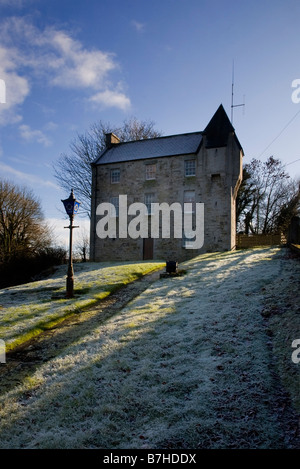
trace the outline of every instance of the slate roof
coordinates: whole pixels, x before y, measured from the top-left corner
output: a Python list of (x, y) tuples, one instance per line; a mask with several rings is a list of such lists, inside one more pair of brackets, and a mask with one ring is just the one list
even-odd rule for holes
[(97, 165), (130, 161), (180, 155), (187, 155), (197, 153), (205, 135), (206, 148), (227, 146), (229, 132), (233, 134), (239, 147), (242, 148), (234, 132), (234, 129), (226, 113), (222, 104), (221, 104), (204, 130), (204, 131), (154, 138), (122, 143), (114, 144), (109, 148), (105, 149), (93, 163)]
[(193, 132), (195, 133), (182, 134), (170, 136), (154, 138), (116, 144), (102, 152), (99, 157), (94, 163), (98, 165), (136, 160), (188, 154), (193, 154), (197, 152), (202, 142), (202, 132)]

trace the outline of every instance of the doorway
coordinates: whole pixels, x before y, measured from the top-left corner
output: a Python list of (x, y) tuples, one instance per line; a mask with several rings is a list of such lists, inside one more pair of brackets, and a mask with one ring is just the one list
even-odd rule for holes
[(143, 241), (143, 260), (152, 260), (153, 258), (154, 246), (154, 242), (153, 238), (144, 238)]

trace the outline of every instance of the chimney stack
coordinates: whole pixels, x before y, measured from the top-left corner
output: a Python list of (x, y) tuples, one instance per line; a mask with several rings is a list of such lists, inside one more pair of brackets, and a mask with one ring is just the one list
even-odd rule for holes
[(112, 132), (110, 133), (105, 134), (106, 140), (106, 148), (111, 148), (113, 145), (118, 144), (120, 143), (120, 139), (113, 133)]

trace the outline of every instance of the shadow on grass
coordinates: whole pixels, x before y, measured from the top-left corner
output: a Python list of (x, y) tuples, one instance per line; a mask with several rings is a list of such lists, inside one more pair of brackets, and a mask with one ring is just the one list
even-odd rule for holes
[[(96, 326), (101, 324), (117, 313), (130, 301), (149, 287), (150, 283), (156, 280), (159, 276), (159, 270), (145, 275), (137, 275), (137, 280), (124, 285), (123, 283), (106, 285), (106, 295), (104, 298), (94, 298), (91, 304), (82, 308), (73, 309), (69, 314), (55, 321), (42, 322), (38, 324), (38, 335), (23, 343), (12, 350), (6, 353), (6, 364), (0, 364), (0, 396), (15, 387), (16, 383), (23, 381), (28, 378), (45, 362), (57, 356), (68, 346), (93, 330)], [(82, 289), (74, 290), (75, 298), (83, 294)]]

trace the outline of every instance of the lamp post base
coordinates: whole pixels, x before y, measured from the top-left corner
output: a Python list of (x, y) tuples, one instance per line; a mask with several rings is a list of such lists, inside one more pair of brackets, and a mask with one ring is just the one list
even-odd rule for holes
[(73, 276), (71, 277), (67, 277), (66, 282), (66, 297), (69, 298), (73, 298), (74, 294), (74, 280)]

